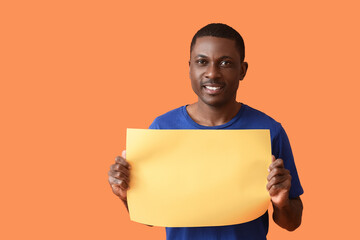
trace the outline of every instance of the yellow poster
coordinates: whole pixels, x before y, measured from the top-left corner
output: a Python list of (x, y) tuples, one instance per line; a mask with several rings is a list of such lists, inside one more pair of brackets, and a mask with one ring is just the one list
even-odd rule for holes
[(128, 204), (131, 220), (148, 225), (172, 227), (218, 226), (238, 224), (254, 220), (266, 212), (270, 201), (269, 194), (266, 189), (268, 171), (267, 170), (271, 162), (271, 143), (269, 130), (162, 130), (140, 129), (127, 129), (126, 157), (131, 166), (130, 188), (128, 192)]

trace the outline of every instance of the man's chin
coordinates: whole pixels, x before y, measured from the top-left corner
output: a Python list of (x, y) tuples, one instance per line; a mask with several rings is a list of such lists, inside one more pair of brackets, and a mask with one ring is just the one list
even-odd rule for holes
[(197, 101), (201, 102), (201, 105), (205, 105), (212, 108), (221, 108), (229, 104), (232, 101), (226, 101), (218, 99), (200, 99)]

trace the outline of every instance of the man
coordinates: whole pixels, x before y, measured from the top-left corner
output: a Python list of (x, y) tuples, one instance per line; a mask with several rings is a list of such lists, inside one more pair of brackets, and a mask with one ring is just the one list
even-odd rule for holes
[[(191, 82), (193, 90), (198, 96), (198, 102), (180, 107), (156, 118), (149, 128), (154, 129), (270, 129), (273, 157), (269, 170), (267, 189), (271, 198), (274, 210), (272, 219), (281, 227), (291, 231), (300, 226), (303, 206), (300, 196), (303, 192), (297, 173), (289, 141), (285, 132), (280, 124), (265, 114), (242, 103), (236, 101), (236, 96), (239, 83), (245, 77), (248, 65), (244, 60), (245, 52), (243, 39), (237, 31), (224, 24), (209, 24), (198, 31), (193, 38), (191, 44), (189, 65)], [(195, 239), (199, 240), (224, 239), (230, 240), (241, 239), (265, 239), (268, 231), (268, 211), (262, 216), (250, 222), (236, 225), (212, 227), (166, 228), (167, 240), (180, 239)], [(109, 172), (109, 182), (114, 193), (127, 205), (126, 193), (129, 185), (130, 177), (130, 167), (125, 158), (125, 151), (121, 157), (117, 157)]]

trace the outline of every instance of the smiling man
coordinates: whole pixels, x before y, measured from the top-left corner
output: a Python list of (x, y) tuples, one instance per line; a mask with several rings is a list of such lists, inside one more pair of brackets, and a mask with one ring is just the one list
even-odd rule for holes
[[(298, 176), (288, 138), (280, 123), (263, 113), (245, 104), (236, 101), (236, 96), (239, 83), (245, 77), (248, 65), (244, 60), (245, 56), (245, 51), (243, 39), (237, 31), (224, 24), (209, 24), (198, 31), (193, 37), (190, 49), (189, 71), (193, 91), (197, 94), (198, 98), (197, 102), (173, 110), (155, 119), (149, 128), (154, 129), (270, 129), (273, 159), (269, 169), (267, 188), (274, 208), (273, 219), (280, 227), (292, 231), (300, 226), (303, 208), (300, 196), (303, 192)], [(206, 240), (265, 239), (268, 231), (269, 220), (267, 211), (264, 215), (250, 222), (230, 226), (208, 227), (166, 228), (167, 240), (183, 240), (187, 239)], [(130, 167), (125, 158), (125, 151), (122, 157), (116, 157), (116, 162), (110, 167), (109, 176), (109, 182), (114, 193), (127, 205), (127, 191), (130, 180)]]

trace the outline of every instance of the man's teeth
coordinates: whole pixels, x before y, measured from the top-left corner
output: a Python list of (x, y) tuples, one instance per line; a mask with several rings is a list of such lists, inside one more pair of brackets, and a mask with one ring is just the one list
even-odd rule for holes
[(221, 88), (219, 87), (217, 87), (205, 86), (207, 89), (212, 90), (217, 90)]

